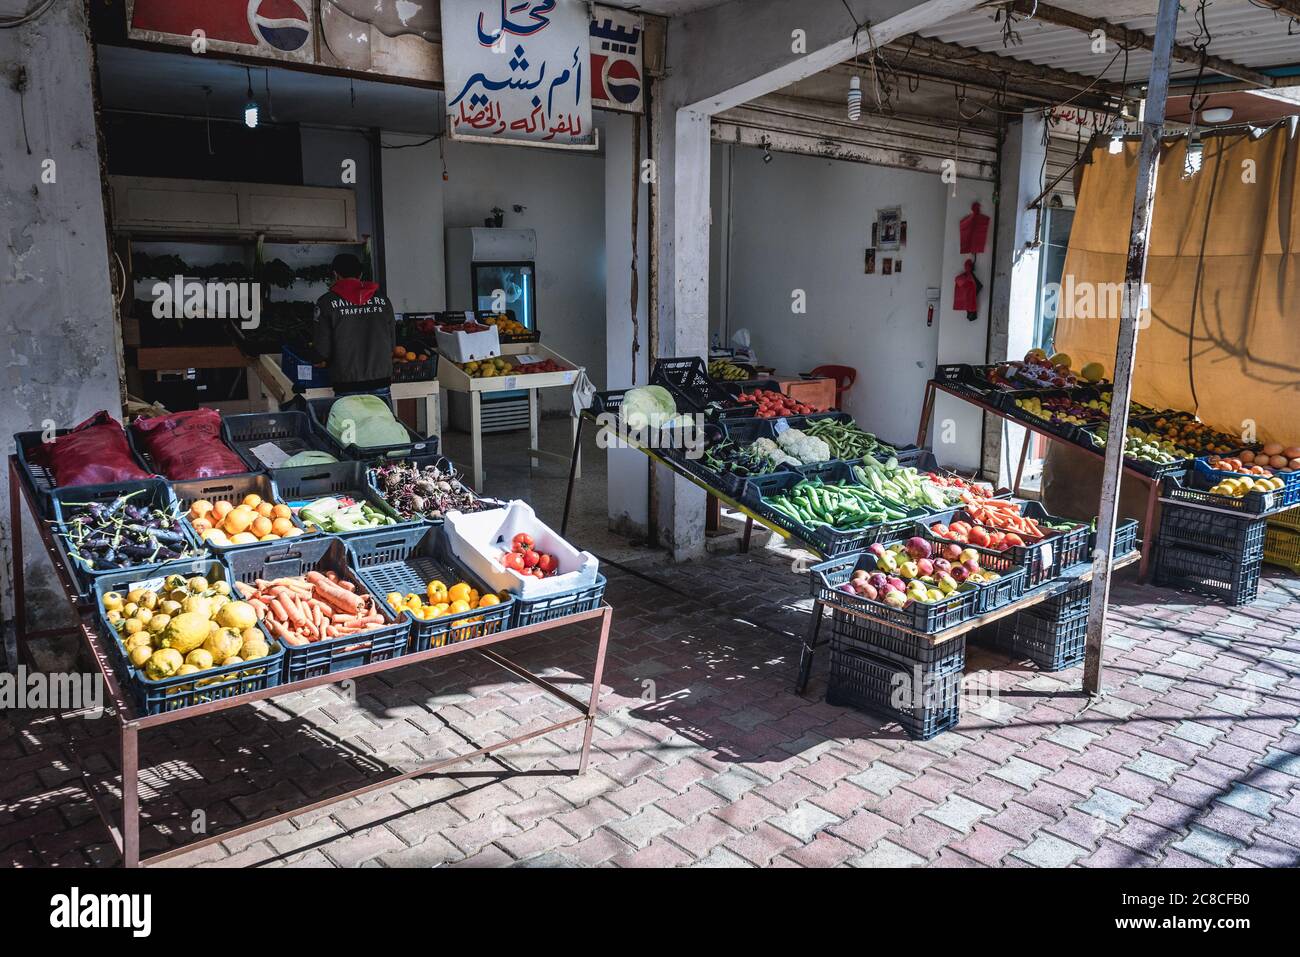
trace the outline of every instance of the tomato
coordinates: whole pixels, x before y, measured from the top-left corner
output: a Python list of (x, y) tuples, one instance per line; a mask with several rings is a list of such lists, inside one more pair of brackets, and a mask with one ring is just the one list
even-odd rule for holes
[(539, 553), (532, 549), (529, 549), (521, 553), (524, 563), (527, 568), (532, 568), (538, 565), (540, 560)]
[(512, 541), (513, 545), (516, 550), (532, 549), (534, 544), (533, 538), (526, 533), (520, 533), (515, 535)]
[(507, 569), (522, 573), (525, 571), (525, 562), (522, 554), (516, 552), (507, 554), (503, 559), (503, 563)]
[(537, 566), (545, 575), (558, 569), (558, 562), (554, 557), (548, 554), (541, 554), (538, 558)]

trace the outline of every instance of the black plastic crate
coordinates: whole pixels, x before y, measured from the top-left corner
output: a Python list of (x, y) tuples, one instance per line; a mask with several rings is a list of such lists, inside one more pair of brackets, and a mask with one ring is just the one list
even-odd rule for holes
[(1269, 516), (1285, 511), (1289, 506), (1284, 505), (1285, 490), (1272, 491), (1263, 493), (1251, 491), (1240, 497), (1216, 494), (1209, 491), (1215, 482), (1203, 473), (1192, 472), (1184, 476), (1171, 475), (1164, 478), (1162, 484), (1162, 501), (1222, 510), (1258, 517)]
[(1252, 603), (1257, 597), (1263, 555), (1243, 563), (1231, 555), (1157, 542), (1153, 565), (1153, 583), (1157, 585), (1200, 594), (1217, 599), (1234, 606)]
[[(659, 359), (656, 363), (650, 377), (650, 383), (664, 386), (678, 401), (679, 411), (705, 413), (712, 405), (722, 419), (756, 417), (757, 407), (754, 403), (739, 403), (732, 394), (709, 376), (704, 360), (697, 356)], [(684, 403), (688, 408), (682, 409)]]
[(992, 385), (983, 374), (970, 364), (941, 364), (936, 367), (935, 380), (946, 388), (982, 400), (991, 392), (996, 391)]
[(1083, 614), (1059, 621), (1053, 621), (1025, 613), (1016, 614), (1000, 620), (997, 624), (995, 644), (1014, 656), (1028, 658), (1044, 671), (1057, 671), (1074, 666), (1083, 661), (1086, 641), (1087, 615)]
[[(215, 478), (186, 480), (170, 483), (182, 515), (182, 521), (206, 547), (219, 554), (223, 554), (233, 549), (247, 548), (257, 544), (268, 544), (263, 542), (223, 546), (203, 539), (188, 517), (188, 512), (194, 501), (203, 500), (211, 502), (225, 501), (237, 505), (251, 494), (257, 494), (262, 500), (282, 505), (273, 480), (264, 472), (253, 472), (245, 474)], [(301, 534), (312, 534), (294, 515), (289, 519)]]
[[(1118, 558), (1137, 550), (1140, 544), (1138, 536), (1139, 528), (1139, 520), (1119, 518), (1116, 526), (1114, 540), (1113, 557)], [(1088, 542), (1087, 553), (1082, 560), (1090, 563), (1096, 550), (1098, 534), (1096, 527), (1097, 522), (1095, 518), (1088, 528)]]
[[(90, 486), (68, 486), (55, 490), (52, 496), (55, 546), (81, 596), (89, 595), (98, 579), (107, 574), (114, 574), (122, 570), (139, 571), (161, 566), (166, 561), (144, 562), (129, 566), (125, 569), (92, 570), (86, 561), (74, 554), (72, 544), (66, 540), (65, 533), (76, 507), (96, 503), (110, 503), (124, 495), (131, 495), (130, 504), (152, 508), (176, 510), (179, 518), (179, 510), (171, 488), (165, 480), (157, 478), (127, 482)], [(192, 550), (196, 557), (202, 554), (203, 546), (187, 522), (181, 519), (178, 526), (188, 548)]]
[(1232, 555), (1239, 563), (1262, 556), (1267, 523), (1266, 518), (1252, 518), (1248, 516), (1226, 514), (1201, 508), (1181, 506), (1167, 503), (1162, 507), (1158, 541), (1170, 545), (1179, 544)]
[(594, 584), (555, 595), (531, 600), (518, 597), (514, 599), (514, 611), (511, 628), (519, 628), (559, 619), (599, 608), (607, 585), (605, 577), (598, 575)]
[(739, 499), (746, 507), (783, 528), (824, 556), (831, 557), (860, 551), (877, 542), (897, 540), (899, 533), (912, 528), (915, 521), (929, 513), (924, 509), (908, 509), (901, 505), (895, 506), (904, 513), (905, 517), (855, 529), (839, 530), (825, 524), (809, 526), (771, 506), (766, 499), (791, 488), (801, 481), (819, 479), (825, 483), (861, 485), (849, 463), (833, 462), (819, 466), (808, 466), (799, 471), (783, 471), (747, 479)]
[[(378, 510), (394, 519), (397, 526), (386, 526), (387, 530), (404, 525), (424, 525), (423, 517), (404, 522), (396, 511), (386, 502), (369, 481), (367, 464), (357, 461), (343, 461), (332, 464), (272, 470), (271, 474), (277, 498), (291, 506), (297, 519), (298, 508), (322, 497), (347, 497), (359, 502), (368, 502)], [(339, 533), (327, 533), (347, 537), (381, 530), (375, 528)], [(309, 531), (315, 530), (306, 523), (301, 523)]]
[(398, 610), (386, 598), (389, 593), (427, 595), (428, 582), (439, 580), (450, 586), (463, 581), (484, 595), (492, 591), (489, 586), (470, 572), (452, 556), (443, 526), (428, 525), (412, 528), (374, 531), (352, 537), (348, 542), (353, 565), (369, 589), (390, 613), (410, 619), (411, 651), (418, 652), (483, 637), (506, 629), (514, 612), (514, 600), (507, 594), (497, 605), (464, 613), (448, 614), (435, 619), (418, 619), (407, 609)]
[[(436, 437), (422, 437), (394, 415), (395, 419), (407, 433), (410, 442), (364, 448), (355, 444), (342, 445), (327, 429), (330, 410), (337, 399), (333, 396), (310, 400), (298, 395), (293, 408), (305, 410), (315, 431), (327, 444), (329, 450), (340, 459), (367, 460), (385, 457), (398, 458), (438, 452), (438, 441)], [(391, 400), (388, 405), (393, 408)]]
[[(355, 585), (358, 594), (370, 595), (387, 624), (360, 634), (347, 635), (298, 646), (287, 646), (285, 652), (285, 681), (290, 682), (340, 672), (372, 663), (394, 659), (406, 653), (410, 623), (405, 617), (399, 618), (387, 611), (381, 596), (374, 596), (349, 564), (349, 553), (343, 540), (334, 535), (255, 546), (229, 553), (225, 558), (234, 581), (252, 585), (259, 579), (271, 580), (302, 575), (310, 571), (333, 572), (340, 578)], [(261, 624), (269, 639), (274, 636)]]
[(614, 390), (603, 392), (595, 392), (587, 411), (593, 416), (598, 416), (602, 414), (608, 414), (618, 417), (623, 399), (627, 390)]
[[(955, 519), (979, 525), (964, 509), (955, 509), (950, 512), (931, 516), (917, 532), (935, 545), (957, 544), (964, 548), (972, 548), (979, 554), (982, 567), (999, 572), (1015, 568), (1023, 568), (1027, 573), (1025, 588), (1032, 588), (1058, 577), (1062, 570), (1073, 566), (1086, 559), (1090, 528), (1084, 523), (1073, 523), (1076, 527), (1065, 530), (1046, 529), (1048, 533), (1042, 539), (1030, 541), (1022, 546), (1012, 546), (1002, 550), (951, 542), (936, 535), (932, 530), (933, 524), (951, 524)], [(1022, 502), (1021, 515), (1041, 522), (1063, 523), (1069, 521), (1049, 515), (1037, 502)]]
[[(1192, 467), (1192, 458), (1178, 460), (1174, 462), (1161, 464), (1148, 462), (1125, 454), (1122, 460), (1125, 468), (1138, 472), (1150, 478), (1164, 480), (1171, 477), (1180, 477), (1189, 472)], [(1095, 433), (1099, 426), (1095, 425), (1078, 429), (1074, 441), (1084, 447), (1104, 455), (1105, 447), (1098, 442)], [(1137, 425), (1146, 428), (1150, 427), (1139, 418), (1129, 418), (1129, 426)]]
[(955, 670), (944, 674), (926, 673), (919, 666), (907, 668), (871, 655), (832, 646), (826, 698), (828, 704), (850, 707), (871, 712), (896, 722), (910, 735), (925, 741), (959, 723), (963, 673)]
[[(40, 430), (14, 433), (15, 452), (19, 469), (33, 494), (41, 515), (48, 519), (54, 516), (52, 495), (56, 487), (53, 472), (36, 460), (36, 453), (49, 434)], [(128, 439), (128, 446), (134, 459), (141, 469), (147, 472), (152, 471), (140, 457)], [(54, 438), (71, 434), (72, 430), (60, 429), (53, 432)]]
[(253, 661), (215, 667), (192, 675), (153, 680), (129, 662), (123, 642), (107, 618), (103, 605), (103, 596), (110, 591), (128, 592), (135, 586), (157, 591), (168, 575), (181, 575), (187, 578), (202, 576), (211, 581), (222, 580), (234, 586), (227, 566), (212, 558), (201, 558), (168, 563), (145, 570), (130, 569), (101, 576), (96, 582), (92, 597), (98, 630), (113, 659), (115, 669), (143, 714), (150, 715), (173, 712), (193, 706), (279, 686), (283, 677), (285, 652), (281, 644), (268, 635), (266, 641), (271, 654)]
[(832, 644), (850, 650), (872, 655), (904, 666), (921, 665), (923, 670), (938, 673), (963, 670), (965, 665), (966, 635), (961, 635), (941, 643), (852, 614), (840, 608), (834, 608), (831, 617)]
[(391, 382), (398, 383), (429, 381), (436, 378), (438, 354), (435, 346), (421, 339), (412, 337), (403, 337), (398, 344), (407, 351), (414, 352), (418, 355), (426, 355), (425, 359), (406, 362), (393, 362)]
[(856, 568), (875, 570), (874, 557), (869, 553), (855, 553), (834, 558), (809, 569), (813, 597), (832, 608), (840, 608), (863, 617), (923, 634), (935, 634), (963, 623), (976, 615), (980, 600), (978, 589), (959, 591), (938, 602), (928, 603), (913, 601), (903, 608), (896, 608), (883, 602), (840, 590), (839, 586), (847, 582)]
[(1063, 591), (1030, 607), (1020, 614), (1034, 616), (1053, 623), (1060, 623), (1088, 613), (1090, 605), (1091, 585), (1089, 581), (1082, 581), (1070, 586)]
[(314, 451), (336, 455), (330, 444), (313, 430), (308, 414), (304, 411), (283, 411), (222, 416), (222, 438), (243, 460), (251, 471), (259, 471), (274, 467), (260, 460), (253, 452), (253, 448), (270, 442), (290, 457), (303, 452)]

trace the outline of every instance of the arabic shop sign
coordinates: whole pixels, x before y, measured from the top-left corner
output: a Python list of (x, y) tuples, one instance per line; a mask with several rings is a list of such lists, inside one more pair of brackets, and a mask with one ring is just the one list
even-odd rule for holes
[(442, 35), (449, 130), (452, 138), (595, 149), (596, 142), (592, 120), (592, 85), (590, 75), (590, 17), (587, 3), (575, 0), (442, 0)]

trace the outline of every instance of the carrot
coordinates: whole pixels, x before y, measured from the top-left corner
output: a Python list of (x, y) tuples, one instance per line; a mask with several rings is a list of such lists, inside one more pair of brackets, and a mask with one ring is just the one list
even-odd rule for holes
[(244, 599), (248, 599), (257, 593), (257, 589), (247, 583), (241, 582), (235, 582), (235, 588)]
[(316, 596), (323, 600), (336, 609), (352, 613), (356, 613), (362, 610), (364, 603), (360, 597), (330, 582), (318, 573), (311, 573), (318, 576), (319, 580), (312, 581), (316, 587)]

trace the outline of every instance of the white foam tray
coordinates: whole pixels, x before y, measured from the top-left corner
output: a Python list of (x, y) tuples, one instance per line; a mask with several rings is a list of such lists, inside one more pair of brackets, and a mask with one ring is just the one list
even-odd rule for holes
[[(445, 528), (453, 553), (495, 591), (504, 591), (528, 600), (539, 599), (594, 585), (598, 576), (599, 561), (590, 552), (580, 551), (539, 520), (531, 506), (521, 501), (511, 501), (505, 508), (473, 513), (449, 512), (446, 517)], [(555, 556), (559, 563), (560, 574), (543, 579), (522, 575), (506, 568), (499, 560), (500, 553), (510, 550), (514, 536), (522, 532), (532, 535), (535, 550)]]

